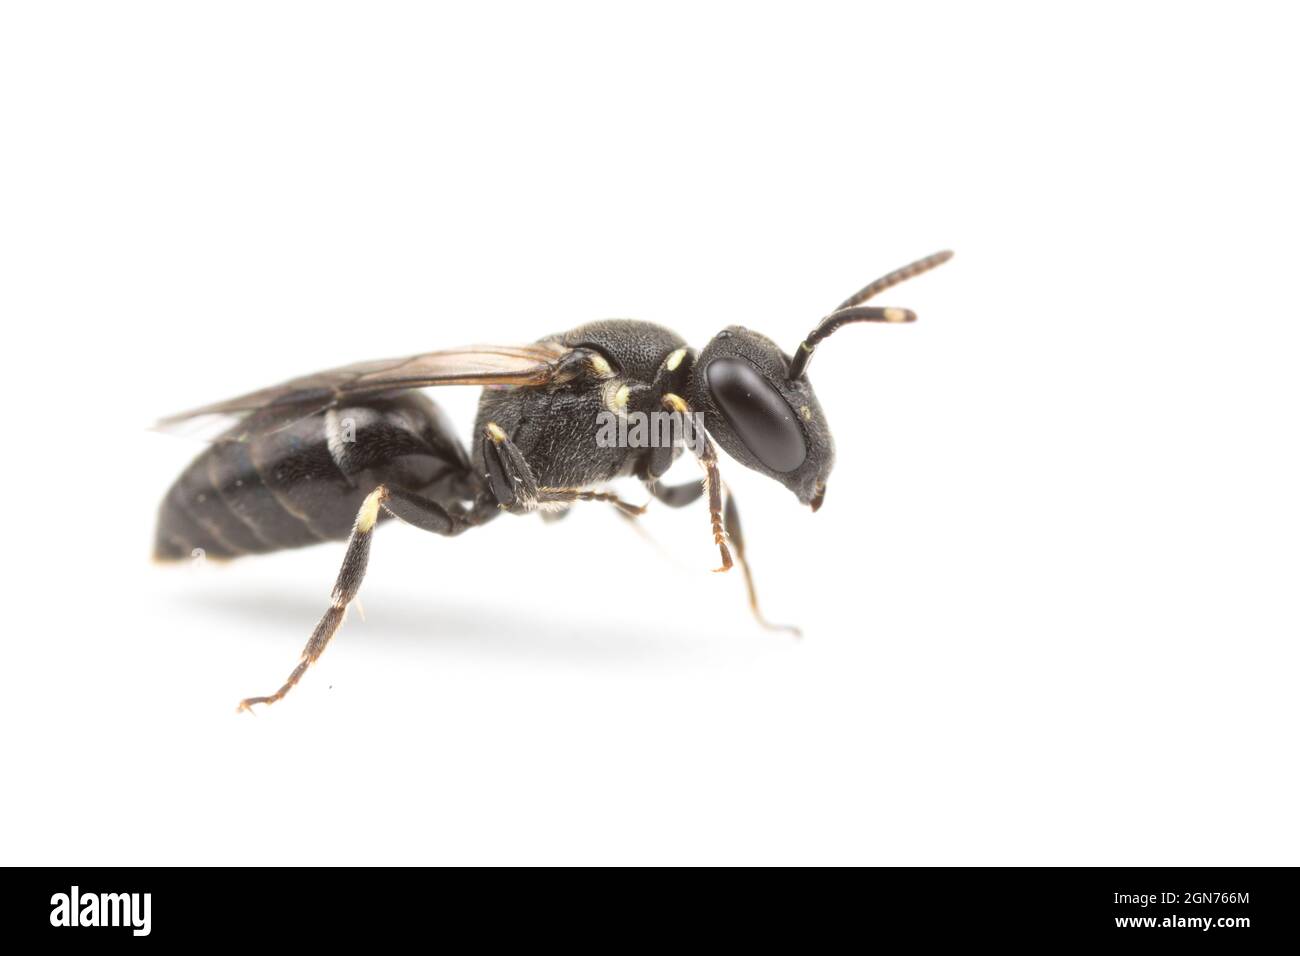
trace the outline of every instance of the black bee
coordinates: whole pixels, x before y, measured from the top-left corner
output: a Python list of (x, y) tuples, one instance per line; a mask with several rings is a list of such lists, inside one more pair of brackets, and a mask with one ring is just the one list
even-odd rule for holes
[[(563, 511), (579, 500), (608, 502), (630, 518), (645, 512), (604, 489), (615, 478), (634, 475), (661, 503), (680, 508), (707, 494), (712, 536), (725, 572), (737, 558), (745, 575), (752, 611), (763, 624), (747, 564), (735, 500), (725, 493), (711, 436), (741, 464), (781, 482), (815, 512), (823, 502), (834, 458), (831, 433), (805, 371), (817, 345), (842, 326), (854, 322), (911, 322), (917, 317), (907, 309), (862, 306), (876, 294), (949, 260), (947, 250), (919, 260), (862, 288), (821, 321), (790, 357), (762, 334), (734, 325), (720, 332), (698, 354), (670, 329), (635, 320), (601, 320), (521, 347), (472, 347), (362, 363), (315, 374), (163, 420), (165, 427), (209, 415), (237, 419), (179, 477), (161, 504), (154, 551), (159, 560), (177, 560), (199, 554), (222, 559), (336, 540), (349, 542), (328, 608), (286, 682), (274, 694), (242, 700), (240, 710), (282, 699), (326, 648), (361, 586), (375, 524), (391, 516), (438, 535), (453, 536), (506, 513)], [(483, 386), (469, 454), (443, 414), (419, 388), (448, 385)], [(704, 468), (704, 481), (666, 487), (657, 482), (686, 447)], [(641, 440), (629, 441), (628, 421), (641, 426)]]

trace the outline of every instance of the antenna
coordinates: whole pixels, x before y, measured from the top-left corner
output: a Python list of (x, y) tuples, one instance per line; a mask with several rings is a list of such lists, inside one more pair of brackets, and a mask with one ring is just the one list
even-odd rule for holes
[(953, 251), (945, 250), (926, 257), (894, 271), (872, 282), (844, 301), (813, 330), (798, 347), (791, 362), (789, 377), (792, 381), (802, 378), (817, 345), (844, 325), (859, 322), (905, 323), (915, 321), (917, 317), (911, 310), (896, 308), (862, 307), (861, 304), (881, 292), (947, 262), (953, 255)]

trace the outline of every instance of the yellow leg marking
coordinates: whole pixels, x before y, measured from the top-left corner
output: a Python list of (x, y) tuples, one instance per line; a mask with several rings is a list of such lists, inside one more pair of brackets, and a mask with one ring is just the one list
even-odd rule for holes
[(684, 414), (689, 411), (689, 407), (683, 398), (673, 393), (666, 393), (663, 398), (664, 405), (671, 411)]
[(381, 505), (387, 496), (387, 490), (380, 485), (366, 498), (358, 514), (355, 524), (355, 530), (362, 533), (366, 533), (372, 530), (377, 521)]

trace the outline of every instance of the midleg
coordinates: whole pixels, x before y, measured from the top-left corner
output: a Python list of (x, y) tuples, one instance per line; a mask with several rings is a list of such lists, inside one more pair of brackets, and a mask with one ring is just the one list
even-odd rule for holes
[(625, 501), (612, 493), (586, 490), (542, 487), (538, 489), (538, 497), (539, 507), (548, 504), (568, 503), (578, 501), (597, 501), (610, 503), (623, 514), (630, 517), (643, 515), (646, 510), (645, 506), (637, 505)]
[(682, 508), (694, 503), (704, 494), (704, 484), (698, 480), (669, 486), (664, 486), (654, 481), (647, 480), (645, 483), (652, 496), (662, 503), (673, 508)]
[(523, 454), (502, 428), (494, 422), (488, 422), (480, 439), (483, 457), (487, 469), (486, 480), (488, 487), (502, 509), (520, 513), (524, 513), (535, 510), (539, 503), (539, 489), (537, 481)]
[(539, 485), (525, 457), (506, 433), (496, 423), (488, 422), (481, 437), (483, 457), (488, 469), (486, 477), (488, 485), (500, 508), (516, 512), (530, 512), (550, 505), (567, 504), (579, 501), (598, 501), (611, 503), (625, 515), (636, 516), (644, 513), (645, 507), (625, 502), (612, 493), (576, 488), (558, 488)]

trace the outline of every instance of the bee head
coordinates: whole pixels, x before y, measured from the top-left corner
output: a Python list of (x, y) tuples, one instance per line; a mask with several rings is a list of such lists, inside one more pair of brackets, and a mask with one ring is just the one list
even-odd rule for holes
[(731, 326), (718, 333), (702, 350), (691, 371), (689, 404), (703, 414), (705, 427), (728, 453), (743, 464), (784, 484), (800, 501), (816, 511), (824, 499), (827, 481), (834, 462), (834, 445), (826, 419), (807, 376), (807, 367), (817, 345), (844, 325), (860, 322), (906, 323), (916, 320), (916, 314), (907, 309), (866, 307), (860, 304), (883, 290), (947, 261), (953, 253), (944, 251), (918, 261), (878, 279), (850, 297), (813, 329), (791, 357), (764, 335), (740, 326)]
[(801, 503), (818, 508), (834, 459), (833, 441), (821, 408), (807, 377), (790, 378), (791, 359), (764, 335), (740, 326), (730, 326), (719, 333), (704, 347), (692, 369), (689, 400), (692, 407), (703, 414), (705, 427), (727, 453), (746, 466), (780, 482), (795, 494)]

